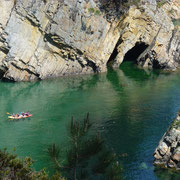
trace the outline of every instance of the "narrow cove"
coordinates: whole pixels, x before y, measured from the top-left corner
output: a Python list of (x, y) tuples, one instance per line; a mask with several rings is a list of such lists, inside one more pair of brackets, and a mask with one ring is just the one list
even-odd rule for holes
[[(95, 75), (89, 75), (73, 77), (65, 77), (65, 78), (32, 82), (10, 83), (0, 82), (0, 86), (1, 90), (0, 95), (0, 112), (1, 116), (0, 123), (0, 149), (7, 147), (10, 152), (15, 146), (17, 154), (21, 157), (30, 156), (35, 160), (35, 168), (38, 170), (45, 167), (51, 172), (53, 172), (53, 164), (47, 153), (47, 146), (55, 142), (59, 145), (63, 146), (67, 140), (67, 127), (72, 116), (76, 119), (83, 119), (86, 113), (90, 112), (90, 119), (93, 124), (93, 130), (99, 130), (107, 143), (119, 156), (123, 166), (125, 179), (153, 179), (178, 178), (178, 175), (166, 172), (154, 172), (153, 161), (153, 153), (160, 139), (175, 117), (180, 107), (180, 85), (179, 81), (180, 73), (168, 73), (157, 71), (146, 71), (142, 69), (138, 69), (132, 62), (127, 61), (121, 65), (119, 69), (115, 70), (109, 70), (107, 73)], [(27, 119), (14, 122), (7, 119), (6, 112), (17, 112), (30, 110), (34, 116), (28, 120)]]

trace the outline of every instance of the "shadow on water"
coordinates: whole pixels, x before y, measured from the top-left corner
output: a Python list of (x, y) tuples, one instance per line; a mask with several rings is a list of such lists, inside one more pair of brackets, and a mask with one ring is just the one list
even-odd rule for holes
[(131, 80), (131, 84), (133, 82), (138, 83), (143, 86), (144, 85), (146, 85), (150, 81), (154, 80), (158, 78), (160, 74), (160, 71), (154, 71), (146, 69), (142, 69), (138, 68), (136, 64), (135, 65), (132, 61), (128, 61), (128, 62), (122, 64), (119, 69), (114, 70), (113, 68), (109, 67), (108, 66), (108, 71), (106, 76), (108, 81), (110, 82), (116, 91), (124, 91), (124, 88), (126, 88), (130, 82)]
[(138, 66), (131, 61), (127, 61), (126, 63), (122, 63), (122, 66), (121, 64), (120, 68), (124, 73), (124, 75), (130, 78), (135, 81), (138, 81), (142, 83), (143, 82), (147, 82), (147, 80), (153, 79), (157, 79), (160, 74), (160, 71), (158, 70), (154, 71), (156, 70), (152, 70), (146, 69), (138, 68)]
[[(74, 88), (81, 89), (90, 88), (94, 88), (97, 84), (99, 80), (99, 76), (96, 74), (92, 74), (94, 75), (84, 75), (83, 77), (79, 77), (71, 78), (73, 77), (68, 78), (69, 80), (69, 85), (71, 88), (73, 83), (74, 87)], [(66, 77), (65, 80), (67, 80)]]
[(117, 91), (123, 91), (123, 86), (124, 86), (126, 85), (121, 83), (123, 82), (121, 82), (118, 74), (117, 71), (110, 67), (109, 66), (108, 71), (106, 77), (109, 82), (111, 83), (113, 88)]
[[(162, 171), (158, 171), (153, 172), (153, 153), (160, 139), (172, 121), (176, 112), (180, 106), (179, 102), (174, 100), (177, 96), (180, 100), (179, 96), (165, 94), (169, 91), (173, 91), (177, 92), (177, 87), (174, 87), (173, 83), (169, 83), (169, 81), (179, 84), (177, 80), (178, 74), (156, 71), (147, 71), (138, 68), (131, 62), (126, 62), (117, 70), (109, 69), (107, 76), (107, 80), (111, 83), (113, 88), (118, 94), (111, 116), (110, 120), (105, 123), (106, 130), (104, 134), (109, 144), (119, 154), (125, 170), (125, 179), (143, 179), (146, 177), (150, 177), (146, 179), (165, 179), (178, 178), (177, 174)], [(132, 171), (137, 173), (131, 174)]]

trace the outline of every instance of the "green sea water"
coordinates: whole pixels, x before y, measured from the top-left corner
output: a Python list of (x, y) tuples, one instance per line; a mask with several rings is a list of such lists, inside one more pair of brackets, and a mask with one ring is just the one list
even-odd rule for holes
[[(15, 146), (17, 154), (21, 157), (31, 156), (35, 161), (34, 167), (38, 170), (45, 167), (52, 173), (54, 166), (47, 153), (47, 147), (54, 142), (63, 147), (67, 144), (68, 139), (67, 132), (68, 125), (72, 116), (79, 121), (84, 118), (87, 112), (89, 112), (94, 131), (100, 131), (109, 147), (113, 149), (116, 153), (120, 155), (120, 160), (123, 166), (125, 179), (149, 180), (158, 179), (180, 179), (179, 175), (168, 171), (156, 171), (153, 166), (153, 153), (159, 141), (175, 117), (177, 112), (180, 108), (180, 73), (171, 73), (156, 71), (151, 71), (140, 69), (130, 62), (124, 62), (118, 70), (110, 70), (106, 73), (101, 74), (59, 78), (35, 82), (28, 82), (14, 83), (0, 82), (0, 149), (7, 147), (10, 152)], [(14, 113), (29, 110), (33, 113), (33, 118), (17, 121), (8, 121), (6, 112)], [(123, 158), (122, 154), (127, 154)]]

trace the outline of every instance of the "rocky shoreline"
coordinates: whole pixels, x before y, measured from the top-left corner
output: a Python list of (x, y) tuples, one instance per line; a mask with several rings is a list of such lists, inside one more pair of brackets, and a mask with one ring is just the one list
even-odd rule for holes
[(169, 129), (168, 130), (164, 135), (159, 143), (159, 144), (154, 153), (154, 159), (155, 157), (154, 164), (154, 165), (166, 168), (170, 168), (176, 170), (180, 170), (180, 111), (179, 111), (176, 118)]
[(174, 20), (180, 19), (180, 13), (179, 0), (169, 0), (160, 7), (158, 5), (158, 1), (154, 0), (141, 0), (138, 6), (133, 4), (126, 8), (120, 3), (114, 3), (117, 1), (97, 0), (92, 0), (88, 1), (84, 0), (12, 0), (0, 0), (0, 7), (1, 14), (0, 21), (0, 79), (5, 79), (13, 81), (27, 81), (69, 75), (107, 72), (107, 65), (110, 64), (114, 67), (119, 67), (122, 62), (135, 54), (136, 63), (145, 68), (156, 68), (174, 70), (180, 67), (180, 26), (173, 24)]

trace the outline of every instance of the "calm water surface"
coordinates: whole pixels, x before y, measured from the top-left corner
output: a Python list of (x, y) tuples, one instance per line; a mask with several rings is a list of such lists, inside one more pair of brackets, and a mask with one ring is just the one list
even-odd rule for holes
[[(41, 81), (37, 82), (10, 83), (0, 82), (0, 148), (7, 147), (10, 152), (15, 146), (17, 153), (20, 157), (30, 156), (36, 160), (35, 167), (38, 170), (46, 166), (51, 172), (53, 165), (46, 151), (48, 145), (55, 142), (62, 146), (67, 142), (67, 127), (72, 116), (80, 120), (85, 116), (86, 112), (90, 112), (91, 121), (94, 123), (93, 129), (101, 131), (107, 143), (113, 150), (119, 154), (127, 153), (128, 157), (121, 157), (121, 161), (123, 165), (125, 179), (149, 180), (158, 179), (179, 179), (178, 175), (167, 171), (154, 172), (153, 161), (153, 153), (160, 139), (175, 117), (177, 112), (180, 108), (180, 73), (164, 73), (157, 71), (145, 71), (138, 68), (130, 62), (126, 62), (117, 71), (111, 70), (107, 73), (96, 75), (90, 75)], [(6, 112), (17, 112), (30, 110), (34, 115), (31, 119), (27, 119), (15, 122), (7, 120)]]

